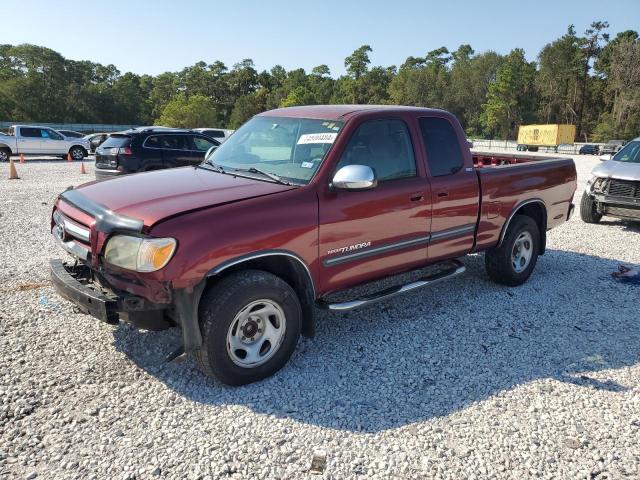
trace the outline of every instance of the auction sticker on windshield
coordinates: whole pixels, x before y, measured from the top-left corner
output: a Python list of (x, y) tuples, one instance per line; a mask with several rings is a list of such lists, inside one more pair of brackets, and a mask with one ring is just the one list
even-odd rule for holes
[(314, 144), (318, 143), (323, 144), (328, 143), (332, 143), (336, 140), (337, 133), (316, 133), (314, 134), (304, 134), (299, 137), (297, 144)]

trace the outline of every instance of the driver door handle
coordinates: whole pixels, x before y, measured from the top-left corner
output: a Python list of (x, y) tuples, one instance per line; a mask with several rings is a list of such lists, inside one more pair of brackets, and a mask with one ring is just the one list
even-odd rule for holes
[(412, 196), (410, 198), (411, 201), (414, 202), (422, 201), (424, 199), (424, 195), (420, 193), (415, 193), (417, 194), (412, 194)]

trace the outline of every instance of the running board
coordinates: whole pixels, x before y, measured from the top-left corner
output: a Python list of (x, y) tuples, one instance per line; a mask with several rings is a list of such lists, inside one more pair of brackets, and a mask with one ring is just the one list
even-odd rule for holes
[(420, 288), (430, 286), (443, 280), (457, 276), (465, 272), (466, 268), (463, 263), (457, 260), (450, 261), (451, 267), (435, 274), (404, 285), (396, 286), (385, 289), (379, 292), (358, 298), (350, 301), (338, 303), (330, 303), (320, 299), (317, 304), (321, 308), (332, 311), (348, 311), (365, 306), (394, 297), (398, 295), (410, 292)]

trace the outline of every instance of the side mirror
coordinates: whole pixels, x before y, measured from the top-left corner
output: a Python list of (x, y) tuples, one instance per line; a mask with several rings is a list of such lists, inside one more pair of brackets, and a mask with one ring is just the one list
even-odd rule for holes
[(603, 154), (605, 155), (601, 155), (599, 158), (600, 161), (606, 161), (611, 160), (612, 156), (611, 154)]
[(219, 147), (217, 146), (213, 146), (209, 148), (205, 154), (204, 159), (204, 161), (208, 161), (211, 156), (216, 149)]
[(354, 191), (371, 189), (377, 187), (377, 179), (374, 171), (371, 167), (363, 165), (348, 165), (339, 169), (335, 174), (332, 181), (333, 188), (344, 190), (350, 190)]

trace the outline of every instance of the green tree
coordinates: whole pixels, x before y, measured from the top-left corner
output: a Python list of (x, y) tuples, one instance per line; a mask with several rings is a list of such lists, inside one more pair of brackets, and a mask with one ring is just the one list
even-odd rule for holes
[(505, 58), (504, 63), (498, 68), (495, 81), (491, 82), (488, 87), (487, 101), (483, 106), (483, 122), (488, 131), (500, 138), (513, 138), (518, 125), (530, 121), (535, 117), (533, 111), (535, 64), (527, 62), (522, 49), (514, 49)]
[(211, 126), (215, 125), (217, 116), (214, 102), (209, 97), (199, 94), (188, 97), (183, 93), (180, 93), (166, 105), (156, 123), (164, 126), (184, 128), (194, 128)]
[(548, 44), (543, 48), (538, 57), (539, 65), (539, 72), (536, 79), (536, 86), (540, 95), (540, 102), (538, 110), (542, 121), (546, 123), (559, 123), (576, 124), (577, 118), (580, 86), (578, 81), (582, 68), (582, 52), (580, 48), (580, 40), (576, 35), (574, 26), (570, 25), (562, 37)]
[(357, 49), (349, 56), (345, 59), (344, 64), (349, 75), (356, 80), (366, 73), (370, 60), (368, 54), (373, 51), (369, 45), (363, 45)]
[(580, 78), (581, 88), (581, 94), (578, 106), (576, 126), (577, 132), (579, 136), (584, 133), (582, 128), (583, 118), (587, 96), (588, 83), (589, 79), (589, 72), (592, 60), (598, 56), (602, 49), (603, 42), (607, 42), (609, 38), (609, 34), (604, 32), (609, 26), (608, 22), (598, 21), (594, 21), (591, 25), (585, 32), (585, 38), (581, 39), (582, 63), (582, 73)]

